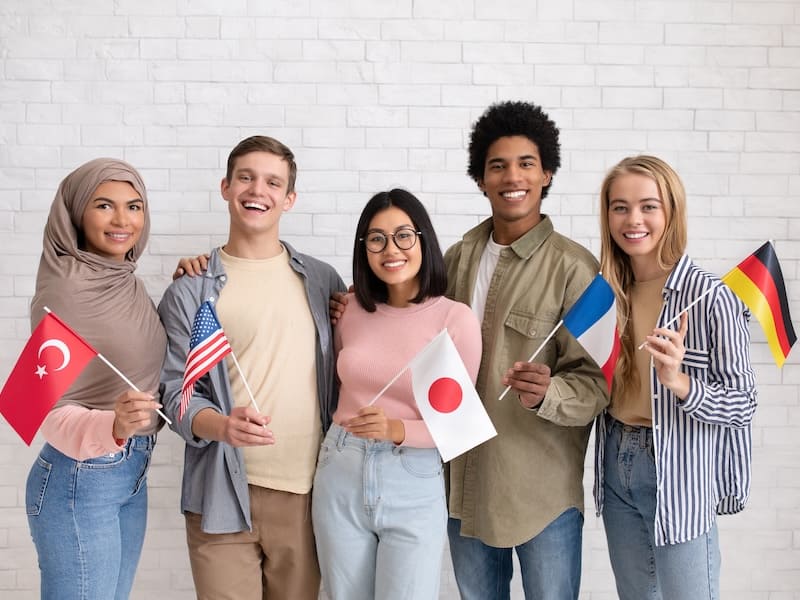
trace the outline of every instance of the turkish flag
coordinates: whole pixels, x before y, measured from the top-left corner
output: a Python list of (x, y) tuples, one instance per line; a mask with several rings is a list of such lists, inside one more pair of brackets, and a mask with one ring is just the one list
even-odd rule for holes
[(88, 364), (99, 353), (52, 313), (48, 313), (37, 326), (24, 348), (0, 394), (0, 412), (25, 442), (29, 446), (46, 415)]
[(413, 358), (409, 366), (412, 376), (412, 388), (419, 411), (442, 457), (445, 462), (497, 435), (496, 431), (477, 393), (461, 358), (446, 329), (444, 329)]

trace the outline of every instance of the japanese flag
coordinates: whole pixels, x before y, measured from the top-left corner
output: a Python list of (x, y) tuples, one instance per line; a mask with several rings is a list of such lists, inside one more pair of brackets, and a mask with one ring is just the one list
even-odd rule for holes
[(496, 431), (471, 381), (467, 370), (445, 328), (413, 358), (409, 366), (412, 376), (412, 389), (420, 412), (442, 457), (445, 462), (497, 435)]

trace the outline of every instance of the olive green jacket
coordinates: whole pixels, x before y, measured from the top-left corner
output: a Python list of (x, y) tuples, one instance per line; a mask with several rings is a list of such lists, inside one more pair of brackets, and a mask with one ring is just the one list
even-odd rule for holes
[[(550, 218), (542, 214), (542, 221), (501, 253), (488, 291), (482, 328), (483, 351), (476, 388), (499, 435), (449, 463), (449, 515), (461, 519), (461, 534), (497, 547), (516, 546), (531, 539), (571, 506), (583, 511), (583, 469), (592, 420), (609, 404), (606, 382), (599, 368), (567, 330), (561, 327), (534, 360), (551, 368), (551, 383), (538, 410), (524, 409), (513, 390), (501, 401), (497, 400), (504, 388), (501, 377), (515, 361), (525, 361), (538, 348), (598, 272), (598, 263), (587, 249), (554, 231)], [(448, 271), (448, 296), (470, 305), (480, 259), (492, 229), (490, 218), (465, 234), (462, 240), (448, 250), (445, 257)]]

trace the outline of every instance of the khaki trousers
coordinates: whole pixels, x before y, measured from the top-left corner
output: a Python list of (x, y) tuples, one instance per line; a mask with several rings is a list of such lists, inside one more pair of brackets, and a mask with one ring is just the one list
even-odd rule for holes
[(201, 530), (201, 515), (185, 512), (187, 541), (193, 577), (198, 600), (317, 600), (320, 588), (320, 576), (311, 521), (311, 494), (297, 494), (249, 485), (253, 530), (227, 534), (208, 534)]

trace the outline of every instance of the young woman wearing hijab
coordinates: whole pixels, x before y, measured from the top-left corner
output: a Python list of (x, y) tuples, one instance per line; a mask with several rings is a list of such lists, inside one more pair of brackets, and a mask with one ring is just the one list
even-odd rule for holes
[(69, 174), (60, 184), (45, 225), (43, 247), (31, 311), (32, 328), (44, 317), (46, 305), (144, 392), (135, 392), (116, 374), (98, 359), (92, 361), (49, 413), (40, 430), (46, 442), (32, 467), (27, 480), (26, 509), (41, 573), (41, 598), (63, 600), (128, 598), (143, 543), (146, 524), (147, 499), (146, 474), (160, 421), (154, 411), (160, 406), (154, 398), (167, 341), (154, 306), (142, 282), (133, 273), (145, 247), (150, 225), (145, 187), (138, 172), (125, 162), (102, 158), (88, 162)]

